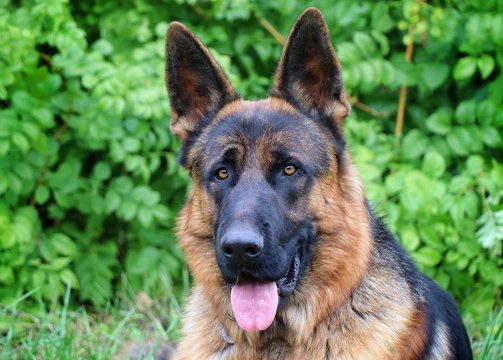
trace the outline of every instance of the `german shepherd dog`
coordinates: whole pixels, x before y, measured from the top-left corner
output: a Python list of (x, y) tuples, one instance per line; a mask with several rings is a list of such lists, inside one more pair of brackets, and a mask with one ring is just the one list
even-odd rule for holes
[(181, 359), (472, 359), (470, 342), (453, 299), (430, 279), (421, 274), (368, 204), (360, 181), (345, 146), (342, 127), (350, 108), (342, 82), (341, 67), (331, 43), (327, 26), (319, 10), (310, 7), (299, 17), (290, 33), (279, 63), (270, 97), (259, 101), (242, 100), (208, 50), (186, 27), (177, 22), (171, 24), (167, 33), (166, 79), (172, 112), (171, 129), (182, 140), (180, 162), (191, 173), (193, 188), (178, 220), (178, 235), (195, 283), (184, 312), (182, 337), (174, 357)]

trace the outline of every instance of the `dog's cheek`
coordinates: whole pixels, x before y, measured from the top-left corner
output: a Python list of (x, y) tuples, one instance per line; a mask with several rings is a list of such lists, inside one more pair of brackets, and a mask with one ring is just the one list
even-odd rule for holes
[(285, 193), (286, 204), (285, 205), (287, 209), (287, 217), (290, 222), (294, 224), (299, 224), (305, 221), (306, 218), (311, 218), (312, 211), (305, 211), (311, 208), (310, 204), (311, 202), (314, 181), (307, 176), (303, 176), (296, 181)]

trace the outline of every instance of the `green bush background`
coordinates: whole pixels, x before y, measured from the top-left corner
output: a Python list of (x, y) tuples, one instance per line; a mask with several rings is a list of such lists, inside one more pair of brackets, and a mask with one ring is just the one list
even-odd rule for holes
[[(151, 297), (182, 296), (189, 278), (173, 232), (174, 221), (189, 184), (187, 174), (176, 165), (177, 141), (169, 132), (169, 105), (164, 84), (164, 38), (169, 20), (180, 20), (192, 29), (211, 50), (244, 98), (255, 99), (266, 97), (282, 48), (281, 44), (295, 19), (312, 2), (281, 0), (195, 2), (191, 0), (83, 1), (48, 0), (30, 1), (0, 0), (0, 305), (4, 307), (32, 290), (34, 294), (22, 303), (26, 309), (40, 301), (55, 306), (62, 303), (67, 283), (71, 285), (71, 303), (102, 309), (125, 290), (129, 295), (145, 289)], [(345, 82), (354, 110), (346, 122), (346, 137), (370, 198), (422, 270), (456, 296), (473, 337), (483, 335), (486, 315), (501, 307), (503, 214), (503, 0), (473, 1), (380, 1), (329, 0), (315, 2), (326, 18), (343, 69)], [(402, 135), (394, 134), (401, 85), (408, 89)], [(407, 46), (414, 50), (411, 63), (404, 55)]]

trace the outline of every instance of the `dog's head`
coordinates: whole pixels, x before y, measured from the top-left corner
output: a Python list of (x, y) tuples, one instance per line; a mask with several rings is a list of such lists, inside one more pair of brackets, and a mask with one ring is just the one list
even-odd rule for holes
[[(313, 273), (312, 255), (316, 243), (323, 234), (334, 233), (347, 219), (341, 204), (345, 190), (354, 192), (351, 187), (344, 188), (344, 140), (342, 134), (342, 122), (350, 110), (342, 82), (341, 69), (330, 40), (327, 27), (320, 12), (311, 7), (299, 17), (289, 36), (279, 64), (270, 98), (255, 102), (243, 101), (204, 45), (181, 23), (171, 23), (167, 36), (167, 50), (166, 80), (172, 108), (171, 130), (182, 139), (181, 163), (189, 170), (195, 185), (190, 198), (181, 216), (179, 235), (192, 272), (198, 282), (215, 287), (209, 291), (230, 297), (234, 316), (243, 330), (263, 330), (270, 326), (276, 314), (279, 302), (299, 289), (306, 272)], [(337, 217), (330, 225), (326, 216)], [(334, 187), (328, 193), (326, 187)], [(216, 262), (219, 270), (213, 269)]]

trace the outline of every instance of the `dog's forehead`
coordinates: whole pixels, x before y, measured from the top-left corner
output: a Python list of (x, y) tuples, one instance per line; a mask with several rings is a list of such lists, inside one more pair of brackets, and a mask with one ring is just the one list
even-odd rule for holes
[(239, 143), (248, 148), (259, 146), (265, 146), (270, 149), (279, 147), (288, 148), (300, 152), (312, 152), (319, 147), (324, 147), (325, 136), (320, 126), (313, 120), (298, 111), (285, 101), (273, 99), (255, 101), (237, 101), (227, 106), (218, 114), (207, 132), (207, 140), (221, 147), (226, 147), (231, 143)]
[(205, 163), (210, 164), (220, 157), (230, 148), (235, 149), (234, 154), (242, 160), (252, 157), (265, 165), (278, 160), (278, 157), (292, 157), (305, 162), (315, 162), (326, 165), (332, 158), (330, 141), (326, 130), (314, 120), (301, 113), (284, 100), (272, 98), (258, 101), (247, 101), (239, 100), (224, 107), (216, 116), (205, 131), (201, 145), (197, 150), (198, 156)]
[(316, 142), (323, 141), (319, 136), (323, 134), (320, 128), (314, 121), (298, 111), (285, 101), (274, 99), (267, 99), (256, 101), (237, 101), (227, 106), (217, 115), (212, 127), (209, 129), (208, 136), (212, 140), (224, 145), (232, 140), (249, 142), (247, 145), (260, 139), (271, 145), (277, 142), (285, 144), (294, 141), (299, 145), (306, 145)]

